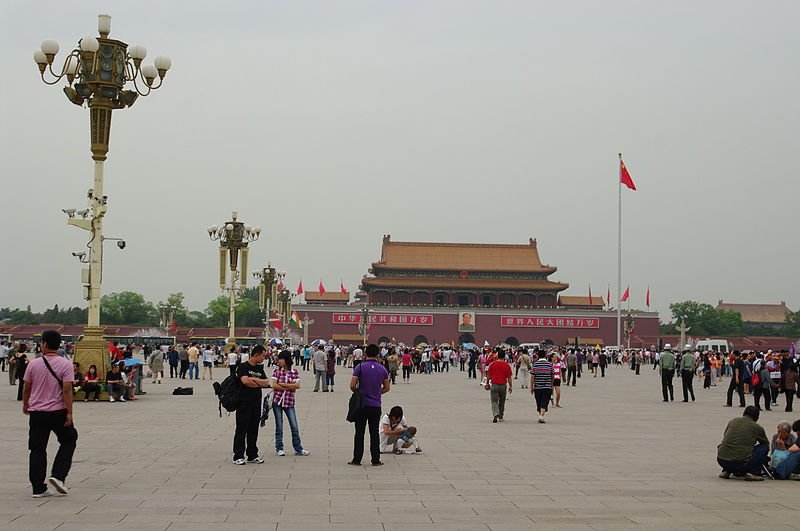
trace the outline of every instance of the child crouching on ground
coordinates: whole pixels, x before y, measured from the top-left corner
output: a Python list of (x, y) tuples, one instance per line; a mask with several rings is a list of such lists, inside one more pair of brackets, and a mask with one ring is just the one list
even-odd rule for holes
[(381, 420), (381, 453), (387, 453), (391, 452), (400, 454), (407, 453), (413, 453), (410, 448), (413, 446), (416, 452), (423, 452), (416, 438), (417, 428), (413, 426), (409, 426), (404, 416), (402, 407), (398, 406), (394, 406)]

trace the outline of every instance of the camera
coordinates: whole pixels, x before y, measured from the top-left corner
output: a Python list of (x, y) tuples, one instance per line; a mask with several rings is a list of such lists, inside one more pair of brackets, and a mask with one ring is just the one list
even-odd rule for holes
[(123, 249), (125, 249), (126, 245), (126, 244), (125, 240), (118, 240), (117, 243), (118, 248), (122, 250)]

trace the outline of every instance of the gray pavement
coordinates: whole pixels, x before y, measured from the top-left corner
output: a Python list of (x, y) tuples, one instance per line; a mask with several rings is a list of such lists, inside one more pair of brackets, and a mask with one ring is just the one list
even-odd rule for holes
[[(298, 416), (304, 446), (313, 452), (309, 457), (275, 457), (272, 422), (261, 430), (259, 444), (266, 464), (237, 466), (230, 463), (234, 417), (219, 417), (209, 381), (194, 382), (195, 396), (171, 396), (176, 379), (157, 385), (146, 384), (147, 395), (135, 403), (76, 403), (75, 418), (80, 435), (73, 469), (68, 479), (69, 497), (32, 500), (27, 475), (27, 420), (4, 378), (0, 394), (2, 458), (0, 462), (0, 529), (65, 530), (121, 529), (156, 530), (298, 529), (397, 530), (452, 529), (460, 531), (530, 529), (800, 529), (800, 482), (720, 480), (714, 454), (726, 422), (742, 409), (721, 407), (727, 383), (706, 391), (696, 384), (697, 403), (662, 403), (656, 374), (646, 367), (638, 377), (625, 368), (611, 368), (606, 379), (582, 377), (577, 388), (564, 388), (562, 408), (549, 413), (546, 425), (537, 424), (533, 400), (527, 390), (515, 389), (507, 406), (505, 423), (492, 424), (488, 393), (460, 372), (412, 376), (412, 384), (397, 384), (384, 398), (384, 409), (401, 403), (410, 422), (418, 426), (422, 455), (384, 456), (385, 467), (347, 466), (352, 450), (353, 426), (345, 421), (350, 370), (339, 368), (335, 393), (311, 393), (312, 373), (304, 373), (305, 386), (298, 394)], [(780, 419), (794, 420), (799, 414), (785, 413), (780, 409), (762, 414), (761, 423), (770, 435)], [(285, 431), (285, 445), (291, 450), (289, 429)]]

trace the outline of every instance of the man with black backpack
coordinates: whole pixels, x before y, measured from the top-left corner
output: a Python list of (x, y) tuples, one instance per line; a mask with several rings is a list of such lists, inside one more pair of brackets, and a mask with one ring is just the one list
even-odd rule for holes
[(236, 428), (233, 443), (233, 463), (237, 465), (244, 465), (248, 463), (262, 464), (264, 461), (258, 454), (257, 442), (261, 412), (261, 389), (268, 387), (269, 383), (263, 365), (267, 350), (259, 344), (253, 348), (247, 361), (237, 365), (236, 375), (241, 384), (238, 403), (236, 409)]

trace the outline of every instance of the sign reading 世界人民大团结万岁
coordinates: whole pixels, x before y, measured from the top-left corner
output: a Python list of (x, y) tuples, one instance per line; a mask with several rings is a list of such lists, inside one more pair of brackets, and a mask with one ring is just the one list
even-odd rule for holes
[[(394, 325), (417, 326), (433, 326), (433, 314), (406, 314), (384, 313), (374, 313), (370, 315), (370, 325)], [(332, 318), (333, 324), (359, 324), (362, 316), (358, 313), (333, 313)]]
[(507, 316), (501, 316), (500, 321), (501, 327), (549, 328), (592, 328), (596, 329), (600, 327), (599, 319), (595, 318), (576, 318), (554, 317)]

